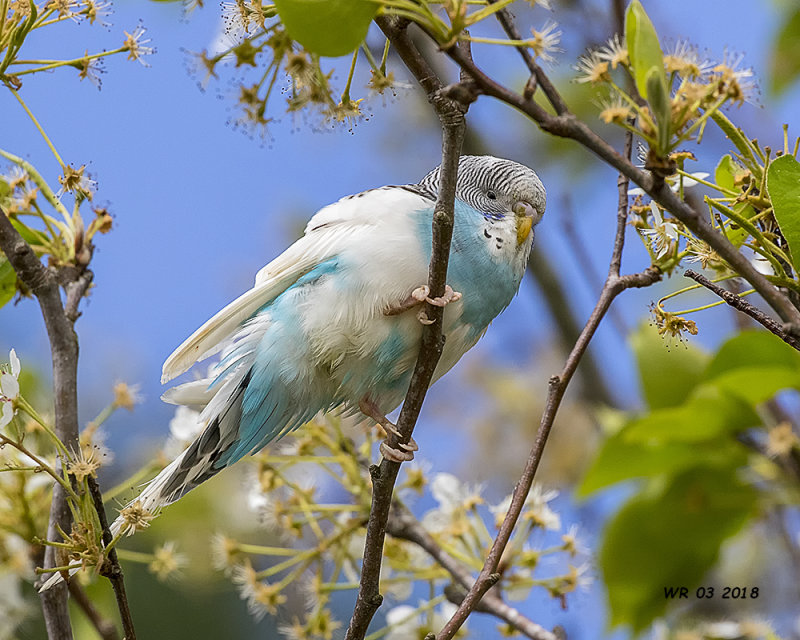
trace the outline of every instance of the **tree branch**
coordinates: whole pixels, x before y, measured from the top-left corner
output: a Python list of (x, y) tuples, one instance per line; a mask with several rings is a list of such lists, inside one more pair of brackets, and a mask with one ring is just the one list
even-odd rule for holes
[[(535, 247), (529, 258), (528, 271), (537, 288), (542, 300), (551, 313), (563, 355), (568, 353), (580, 334), (582, 326), (571, 306), (566, 289), (556, 270), (542, 248)], [(581, 372), (581, 391), (585, 401), (615, 407), (619, 404), (610, 389), (606, 378), (590, 350), (585, 354)]]
[[(568, 357), (560, 375), (551, 376), (546, 404), (534, 443), (521, 476), (514, 490), (509, 508), (481, 571), (454, 615), (446, 624), (437, 636), (437, 640), (450, 640), (462, 625), (471, 612), (477, 608), (482, 598), (496, 581), (496, 570), (523, 508), (543, 453), (544, 448), (561, 402), (574, 373), (592, 337), (616, 296), (627, 288), (648, 286), (660, 280), (661, 274), (658, 269), (651, 267), (640, 273), (620, 276), (620, 269), (627, 217), (627, 177), (623, 175), (618, 181), (619, 201), (616, 233), (607, 279), (595, 307)], [(626, 143), (626, 155), (630, 153), (632, 139), (629, 133)]]
[(684, 272), (684, 276), (694, 280), (714, 293), (731, 306), (757, 321), (768, 330), (795, 349), (800, 350), (800, 341), (780, 324), (734, 292), (726, 289), (712, 282), (701, 274), (689, 269)]
[[(426, 93), (442, 124), (443, 137), (439, 192), (433, 214), (433, 240), (428, 285), (433, 297), (444, 294), (454, 218), (454, 202), (458, 165), (465, 127), (465, 114), (471, 101), (469, 92), (456, 87), (444, 87), (409, 38), (402, 22), (381, 16), (377, 22)], [(359, 590), (355, 607), (346, 634), (346, 640), (362, 640), (373, 616), (383, 601), (379, 591), (380, 571), (385, 534), (393, 490), (400, 464), (383, 458), (381, 465), (369, 467), (373, 482), (373, 492), (365, 544)], [(396, 427), (401, 436), (389, 435), (389, 446), (394, 448), (409, 441), (420, 413), (422, 404), (444, 346), (442, 327), (443, 308), (428, 304), (425, 313), (433, 323), (423, 328), (419, 354)]]

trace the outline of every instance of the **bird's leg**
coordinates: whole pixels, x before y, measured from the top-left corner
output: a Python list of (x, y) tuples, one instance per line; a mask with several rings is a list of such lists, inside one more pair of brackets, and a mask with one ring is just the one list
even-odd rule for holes
[[(435, 306), (442, 307), (446, 306), (448, 303), (457, 301), (462, 298), (462, 294), (453, 290), (449, 285), (446, 285), (444, 295), (439, 297), (433, 298), (430, 297), (430, 288), (426, 285), (422, 285), (412, 291), (408, 297), (400, 302), (389, 306), (383, 311), (384, 315), (390, 316), (400, 314), (417, 306), (425, 302)], [(432, 324), (432, 321), (428, 319), (423, 310), (416, 315), (422, 324)]]
[(425, 302), (429, 294), (430, 290), (425, 284), (413, 290), (407, 298), (397, 303), (389, 305), (383, 312), (384, 315), (389, 316), (398, 315), (419, 305)]
[[(380, 446), (380, 451), (384, 458), (398, 463), (410, 461), (414, 458), (413, 452), (418, 450), (418, 446), (414, 440), (410, 438), (408, 443), (398, 443), (399, 450), (388, 445), (388, 439), (383, 441)], [(375, 421), (388, 433), (400, 438), (402, 437), (400, 433), (373, 402), (365, 396), (359, 403), (359, 408), (363, 414)]]

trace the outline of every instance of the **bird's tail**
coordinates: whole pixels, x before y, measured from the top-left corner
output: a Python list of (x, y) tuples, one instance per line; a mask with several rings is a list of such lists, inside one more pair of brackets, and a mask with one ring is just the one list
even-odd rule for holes
[(246, 384), (240, 383), (238, 389), (229, 399), (224, 410), (212, 419), (198, 438), (181, 454), (148, 483), (140, 494), (120, 511), (120, 515), (110, 526), (113, 537), (122, 532), (132, 534), (139, 528), (145, 527), (161, 508), (174, 502), (191, 490), (215, 475), (226, 466), (224, 455), (237, 440), (238, 434), (238, 425), (241, 414), (242, 392)]

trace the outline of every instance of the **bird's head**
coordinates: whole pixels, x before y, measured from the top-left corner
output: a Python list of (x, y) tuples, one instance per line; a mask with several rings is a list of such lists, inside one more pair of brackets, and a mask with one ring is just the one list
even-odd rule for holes
[[(484, 214), (486, 218), (497, 220), (513, 220), (516, 227), (517, 243), (520, 247), (526, 244), (532, 229), (541, 219), (544, 213), (546, 202), (546, 193), (544, 187), (535, 172), (529, 168), (516, 162), (489, 156), (462, 156), (460, 160), (456, 190), (456, 198), (468, 204)], [(439, 166), (421, 180), (420, 185), (436, 197), (439, 186)]]

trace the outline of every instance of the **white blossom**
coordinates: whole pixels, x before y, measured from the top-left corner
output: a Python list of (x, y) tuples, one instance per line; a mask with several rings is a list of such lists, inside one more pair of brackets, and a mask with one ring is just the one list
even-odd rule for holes
[(14, 349), (11, 349), (9, 356), (9, 365), (0, 371), (0, 428), (3, 428), (11, 422), (16, 411), (14, 407), (14, 401), (18, 398), (20, 389), (18, 379), (21, 368), (19, 359)]
[(665, 256), (670, 250), (672, 246), (672, 242), (677, 242), (679, 237), (678, 228), (674, 223), (664, 221), (660, 210), (655, 201), (651, 201), (650, 206), (651, 212), (653, 216), (653, 228), (642, 231), (647, 236), (649, 236), (653, 244), (653, 249), (659, 259)]
[(554, 55), (563, 51), (559, 46), (562, 34), (562, 31), (558, 29), (558, 24), (554, 21), (548, 20), (540, 30), (532, 29), (532, 38), (530, 41), (530, 46), (537, 58), (546, 63), (551, 63), (556, 61)]

